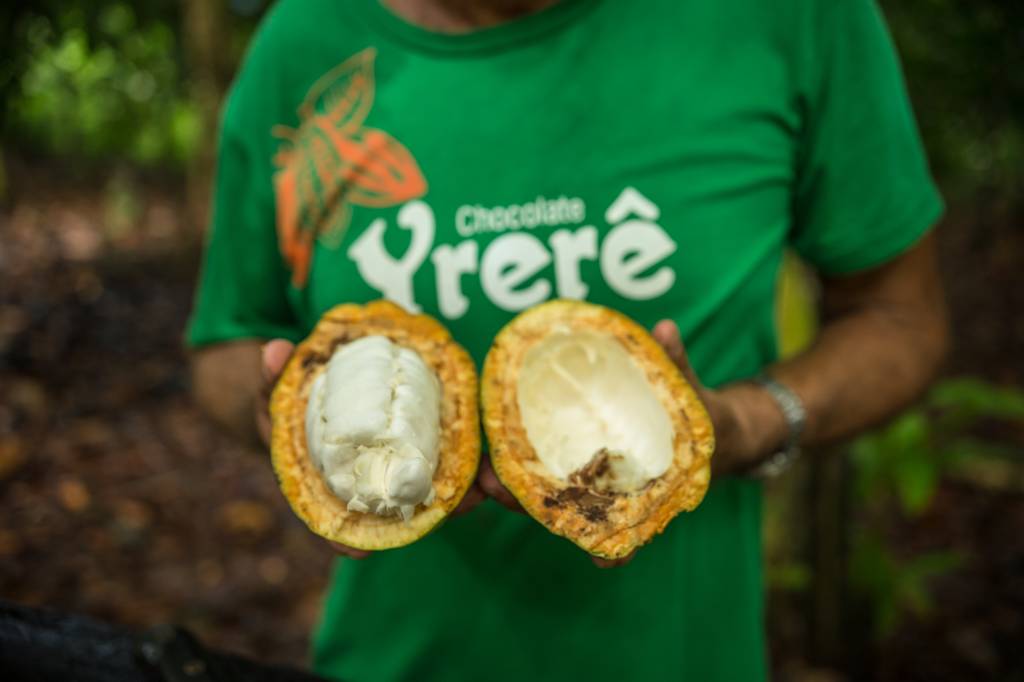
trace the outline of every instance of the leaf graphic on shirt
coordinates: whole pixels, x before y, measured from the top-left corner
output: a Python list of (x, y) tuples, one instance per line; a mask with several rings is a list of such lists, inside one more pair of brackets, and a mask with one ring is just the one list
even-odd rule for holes
[(384, 131), (364, 127), (342, 145), (350, 162), (347, 179), (352, 183), (349, 200), (356, 204), (367, 206), (380, 207), (402, 203), (423, 195), (426, 190), (426, 181), (412, 155), (400, 142)]
[(339, 131), (351, 131), (362, 125), (373, 104), (374, 94), (374, 76), (373, 67), (376, 51), (372, 48), (368, 48), (353, 56), (318, 79), (311, 87), (298, 110), (300, 119), (305, 120), (319, 113), (325, 114)]
[(317, 239), (327, 246), (339, 246), (350, 221), (352, 205), (384, 207), (400, 204), (425, 194), (427, 183), (415, 159), (405, 146), (385, 131), (363, 126), (374, 99), (373, 65), (376, 51), (368, 47), (315, 81), (298, 109), (301, 124), (294, 129), (279, 125), (271, 132), (283, 141), (275, 156), (274, 188), (277, 204), (277, 228), (281, 252), (292, 271), (292, 283), (299, 288), (308, 280), (313, 245)]

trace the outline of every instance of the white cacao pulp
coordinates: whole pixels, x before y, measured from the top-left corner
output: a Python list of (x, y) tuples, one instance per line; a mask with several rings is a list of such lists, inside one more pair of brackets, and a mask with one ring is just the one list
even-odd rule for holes
[(417, 504), (432, 502), (434, 495), (432, 479), (438, 463), (441, 399), (440, 383), (436, 375), (415, 351), (397, 345), (383, 336), (368, 336), (338, 347), (312, 386), (306, 412), (306, 433), (309, 454), (334, 494), (346, 502), (349, 510), (385, 515), (399, 514), (408, 521)]
[(556, 330), (527, 352), (518, 376), (517, 400), (527, 435), (542, 464), (558, 479), (567, 480), (590, 465), (598, 487), (610, 491), (627, 493), (639, 490), (649, 481), (665, 473), (673, 460), (673, 429), (668, 415), (643, 371), (617, 339), (612, 336), (591, 332)]

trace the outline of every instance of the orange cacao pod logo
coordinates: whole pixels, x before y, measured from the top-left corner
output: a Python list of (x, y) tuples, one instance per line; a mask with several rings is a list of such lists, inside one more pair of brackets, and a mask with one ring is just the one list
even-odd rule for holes
[(274, 187), (277, 207), (276, 225), (281, 252), (292, 273), (292, 282), (297, 287), (303, 287), (308, 280), (314, 243), (319, 239), (339, 244), (350, 222), (352, 205), (383, 207), (400, 204), (426, 194), (427, 183), (415, 159), (405, 146), (386, 132), (363, 125), (374, 100), (374, 48), (368, 48), (351, 57), (314, 82), (298, 110), (300, 125), (296, 128), (276, 126), (272, 133), (283, 141), (275, 157)]

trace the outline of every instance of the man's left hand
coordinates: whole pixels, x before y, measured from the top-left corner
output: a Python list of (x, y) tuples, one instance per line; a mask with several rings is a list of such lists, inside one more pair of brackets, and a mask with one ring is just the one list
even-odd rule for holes
[(715, 436), (715, 449), (712, 459), (712, 470), (714, 475), (736, 474), (750, 469), (775, 448), (783, 444), (786, 436), (786, 425), (784, 415), (764, 389), (754, 384), (738, 382), (718, 390), (706, 387), (697, 376), (691, 366), (676, 324), (669, 320), (662, 320), (654, 328), (653, 335), (696, 392), (709, 413)]
[[(785, 433), (785, 423), (782, 415), (763, 391), (755, 385), (735, 384), (723, 390), (716, 390), (705, 387), (697, 377), (690, 364), (676, 324), (669, 320), (663, 320), (654, 327), (653, 335), (692, 386), (707, 409), (713, 425), (716, 441), (715, 453), (712, 458), (713, 474), (720, 475), (739, 472), (752, 466), (766, 450), (766, 444), (776, 439), (781, 443)], [(489, 460), (484, 457), (476, 483), (482, 491), (512, 511), (525, 513), (515, 498), (504, 486), (495, 474)], [(615, 560), (592, 557), (593, 562), (599, 567), (606, 568), (624, 565), (632, 559), (631, 555)]]

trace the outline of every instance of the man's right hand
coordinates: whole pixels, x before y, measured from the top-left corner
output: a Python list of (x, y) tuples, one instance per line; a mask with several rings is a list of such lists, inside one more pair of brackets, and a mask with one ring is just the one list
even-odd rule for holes
[[(255, 420), (259, 436), (265, 445), (270, 447), (272, 425), (269, 410), (269, 399), (276, 383), (294, 349), (294, 344), (284, 339), (275, 339), (264, 344), (261, 350), (261, 385), (255, 404)], [(457, 515), (466, 513), (482, 501), (485, 495), (475, 481), (453, 514)], [(370, 556), (371, 552), (347, 546), (340, 543), (328, 542), (337, 552), (353, 559), (364, 559)]]

